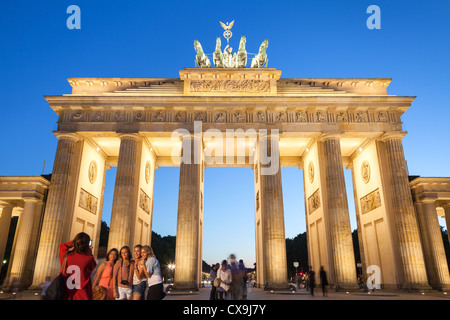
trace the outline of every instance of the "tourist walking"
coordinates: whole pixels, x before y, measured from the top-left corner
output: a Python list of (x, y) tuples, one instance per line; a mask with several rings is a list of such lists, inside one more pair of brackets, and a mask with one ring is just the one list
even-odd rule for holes
[(133, 284), (132, 288), (133, 294), (133, 300), (145, 300), (145, 292), (147, 288), (147, 279), (143, 273), (139, 269), (145, 267), (140, 262), (142, 259), (141, 250), (142, 252), (142, 245), (136, 245), (134, 248), (134, 256), (135, 260), (134, 267), (135, 268), (133, 276)]
[(115, 264), (119, 258), (119, 254), (117, 249), (113, 248), (108, 252), (106, 257), (106, 261), (101, 264), (98, 269), (95, 277), (93, 283), (93, 291), (97, 285), (103, 288), (105, 293), (103, 300), (114, 300), (114, 290), (112, 282), (113, 278), (113, 272)]
[(150, 246), (144, 245), (141, 252), (142, 259), (139, 263), (145, 267), (139, 268), (140, 272), (143, 272), (147, 280), (148, 287), (147, 300), (162, 300), (166, 294), (165, 294), (161, 275), (161, 271), (159, 262), (156, 258), (155, 254)]
[(323, 296), (327, 296), (327, 288), (328, 284), (327, 275), (323, 267), (321, 265), (319, 274), (321, 286), (322, 288)]
[(220, 270), (218, 268), (217, 277), (220, 281), (220, 285), (218, 289), (219, 295), (219, 300), (226, 300), (229, 292), (230, 292), (230, 287), (232, 280), (231, 276), (231, 272), (227, 267), (227, 261), (223, 259)]
[(309, 287), (311, 291), (311, 295), (314, 296), (315, 280), (315, 273), (312, 268), (313, 267), (310, 267), (310, 271), (308, 273), (309, 283)]
[(114, 297), (118, 300), (131, 300), (132, 294), (132, 284), (134, 272), (134, 261), (131, 260), (131, 249), (127, 246), (123, 246), (120, 251), (120, 260), (117, 261), (114, 268), (113, 279), (113, 290)]
[(248, 278), (247, 274), (247, 270), (242, 259), (240, 259), (239, 262), (239, 267), (243, 273), (243, 281), (242, 298), (243, 300), (247, 300), (247, 292), (248, 294), (247, 285)]
[(218, 263), (211, 266), (210, 276), (211, 278), (211, 284), (212, 286), (210, 294), (210, 300), (217, 300), (217, 294), (218, 296), (217, 288), (214, 284), (215, 281), (214, 281), (217, 277), (217, 272), (219, 268), (219, 263)]
[(231, 283), (231, 295), (233, 300), (240, 300), (242, 299), (243, 277), (243, 273), (238, 264), (236, 260), (235, 254), (231, 254), (233, 255), (230, 255), (230, 267), (232, 279)]
[(91, 275), (97, 264), (92, 254), (92, 251), (90, 245), (90, 236), (83, 232), (78, 234), (77, 234), (73, 240), (66, 243), (60, 244), (60, 259), (61, 271), (64, 278), (65, 287), (64, 300), (92, 300), (93, 298)]

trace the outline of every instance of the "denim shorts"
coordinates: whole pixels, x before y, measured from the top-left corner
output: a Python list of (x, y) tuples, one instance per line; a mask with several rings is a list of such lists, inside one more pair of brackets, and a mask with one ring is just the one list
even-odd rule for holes
[(145, 281), (143, 281), (136, 285), (133, 285), (133, 294), (137, 294), (144, 295), (147, 287), (147, 282)]

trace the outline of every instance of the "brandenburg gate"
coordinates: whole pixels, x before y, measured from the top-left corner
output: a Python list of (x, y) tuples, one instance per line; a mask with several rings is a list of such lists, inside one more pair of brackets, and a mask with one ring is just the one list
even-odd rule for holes
[[(333, 287), (348, 290), (357, 288), (356, 268), (343, 168), (351, 169), (361, 257), (364, 272), (370, 266), (379, 266), (382, 287), (418, 290), (434, 289), (447, 290), (450, 286), (450, 279), (437, 217), (443, 207), (450, 216), (450, 196), (448, 182), (439, 181), (439, 191), (426, 192), (426, 179), (409, 182), (402, 144), (403, 135), (401, 115), (410, 107), (415, 97), (390, 95), (386, 91), (392, 79), (380, 78), (308, 78), (281, 78), (282, 72), (274, 68), (254, 67), (211, 68), (199, 63), (200, 68), (187, 68), (179, 71), (179, 78), (69, 78), (72, 94), (44, 97), (59, 118), (56, 134), (58, 142), (51, 180), (40, 229), (37, 248), (28, 251), (29, 243), (19, 242), (34, 258), (34, 273), (27, 278), (11, 269), (27, 285), (36, 286), (59, 273), (59, 244), (69, 240), (82, 230), (90, 235), (98, 253), (106, 170), (117, 165), (108, 248), (151, 243), (155, 170), (162, 166), (180, 166), (180, 171), (175, 262), (176, 268), (174, 290), (196, 290), (201, 281), (204, 177), (206, 166), (245, 166), (254, 169), (254, 188), (257, 286), (275, 290), (288, 288), (282, 186), (280, 167), (297, 167), (303, 171), (304, 196), (309, 263), (316, 272), (323, 266)], [(26, 202), (23, 214), (32, 206)]]

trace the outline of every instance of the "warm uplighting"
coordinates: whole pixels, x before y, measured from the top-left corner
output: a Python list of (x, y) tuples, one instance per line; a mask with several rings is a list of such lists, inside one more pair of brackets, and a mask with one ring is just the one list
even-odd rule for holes
[(361, 148), (360, 146), (359, 151), (362, 152), (363, 150), (362, 146)]

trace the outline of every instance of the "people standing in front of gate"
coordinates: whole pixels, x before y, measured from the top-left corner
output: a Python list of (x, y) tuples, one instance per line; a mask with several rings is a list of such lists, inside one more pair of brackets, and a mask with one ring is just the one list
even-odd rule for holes
[(243, 273), (243, 281), (242, 298), (243, 300), (247, 300), (247, 280), (248, 282), (247, 270), (242, 259), (240, 259), (239, 262), (239, 267)]
[[(83, 232), (78, 234), (77, 234), (73, 240), (66, 243), (60, 244), (60, 259), (61, 271), (64, 277), (64, 281), (66, 288), (64, 298), (66, 300), (93, 300), (93, 293), (92, 288), (91, 275), (97, 264), (92, 254), (92, 249), (90, 245), (90, 236)], [(68, 286), (71, 282), (74, 285)]]
[(140, 272), (144, 274), (147, 279), (148, 291), (147, 296), (147, 300), (162, 300), (165, 296), (161, 273), (160, 265), (151, 247), (147, 245), (143, 246), (141, 253), (142, 259), (139, 264), (144, 266), (139, 269)]
[(220, 270), (218, 268), (217, 276), (220, 282), (220, 285), (218, 289), (219, 293), (219, 300), (226, 300), (227, 296), (230, 291), (230, 287), (232, 280), (231, 276), (231, 272), (227, 267), (227, 261), (223, 259)]
[(120, 257), (121, 259), (117, 261), (114, 268), (113, 279), (113, 284), (114, 292), (113, 290), (114, 297), (118, 300), (131, 300), (132, 296), (132, 289), (134, 270), (134, 261), (130, 259), (132, 256), (130, 248), (127, 246), (123, 246), (120, 251)]
[(144, 274), (138, 270), (144, 266), (139, 263), (142, 259), (141, 250), (142, 252), (142, 245), (137, 244), (134, 248), (134, 255), (135, 259), (134, 268), (135, 268), (133, 278), (133, 300), (145, 300), (145, 292), (147, 288), (147, 279)]
[(214, 280), (215, 280), (217, 276), (217, 272), (219, 267), (219, 263), (218, 263), (211, 266), (210, 276), (211, 278), (211, 282), (212, 288), (210, 294), (210, 300), (217, 300), (217, 288), (218, 287), (214, 286)]
[(243, 273), (241, 269), (240, 270), (239, 265), (234, 254), (230, 254), (230, 266), (232, 278), (231, 293), (233, 301), (234, 300), (241, 300), (242, 298), (243, 284)]
[(320, 274), (319, 272), (320, 279), (323, 295), (323, 296), (327, 296), (327, 289), (328, 283), (326, 271), (324, 269), (322, 265), (320, 268)]
[(93, 289), (97, 284), (105, 289), (106, 293), (105, 300), (114, 300), (114, 291), (112, 282), (113, 278), (113, 272), (115, 264), (119, 258), (119, 254), (117, 249), (113, 247), (108, 253), (106, 257), (106, 261), (99, 266), (98, 270), (93, 282)]
[(308, 273), (309, 282), (309, 286), (311, 291), (311, 295), (314, 296), (315, 280), (315, 273), (311, 266), (310, 265), (310, 269)]

